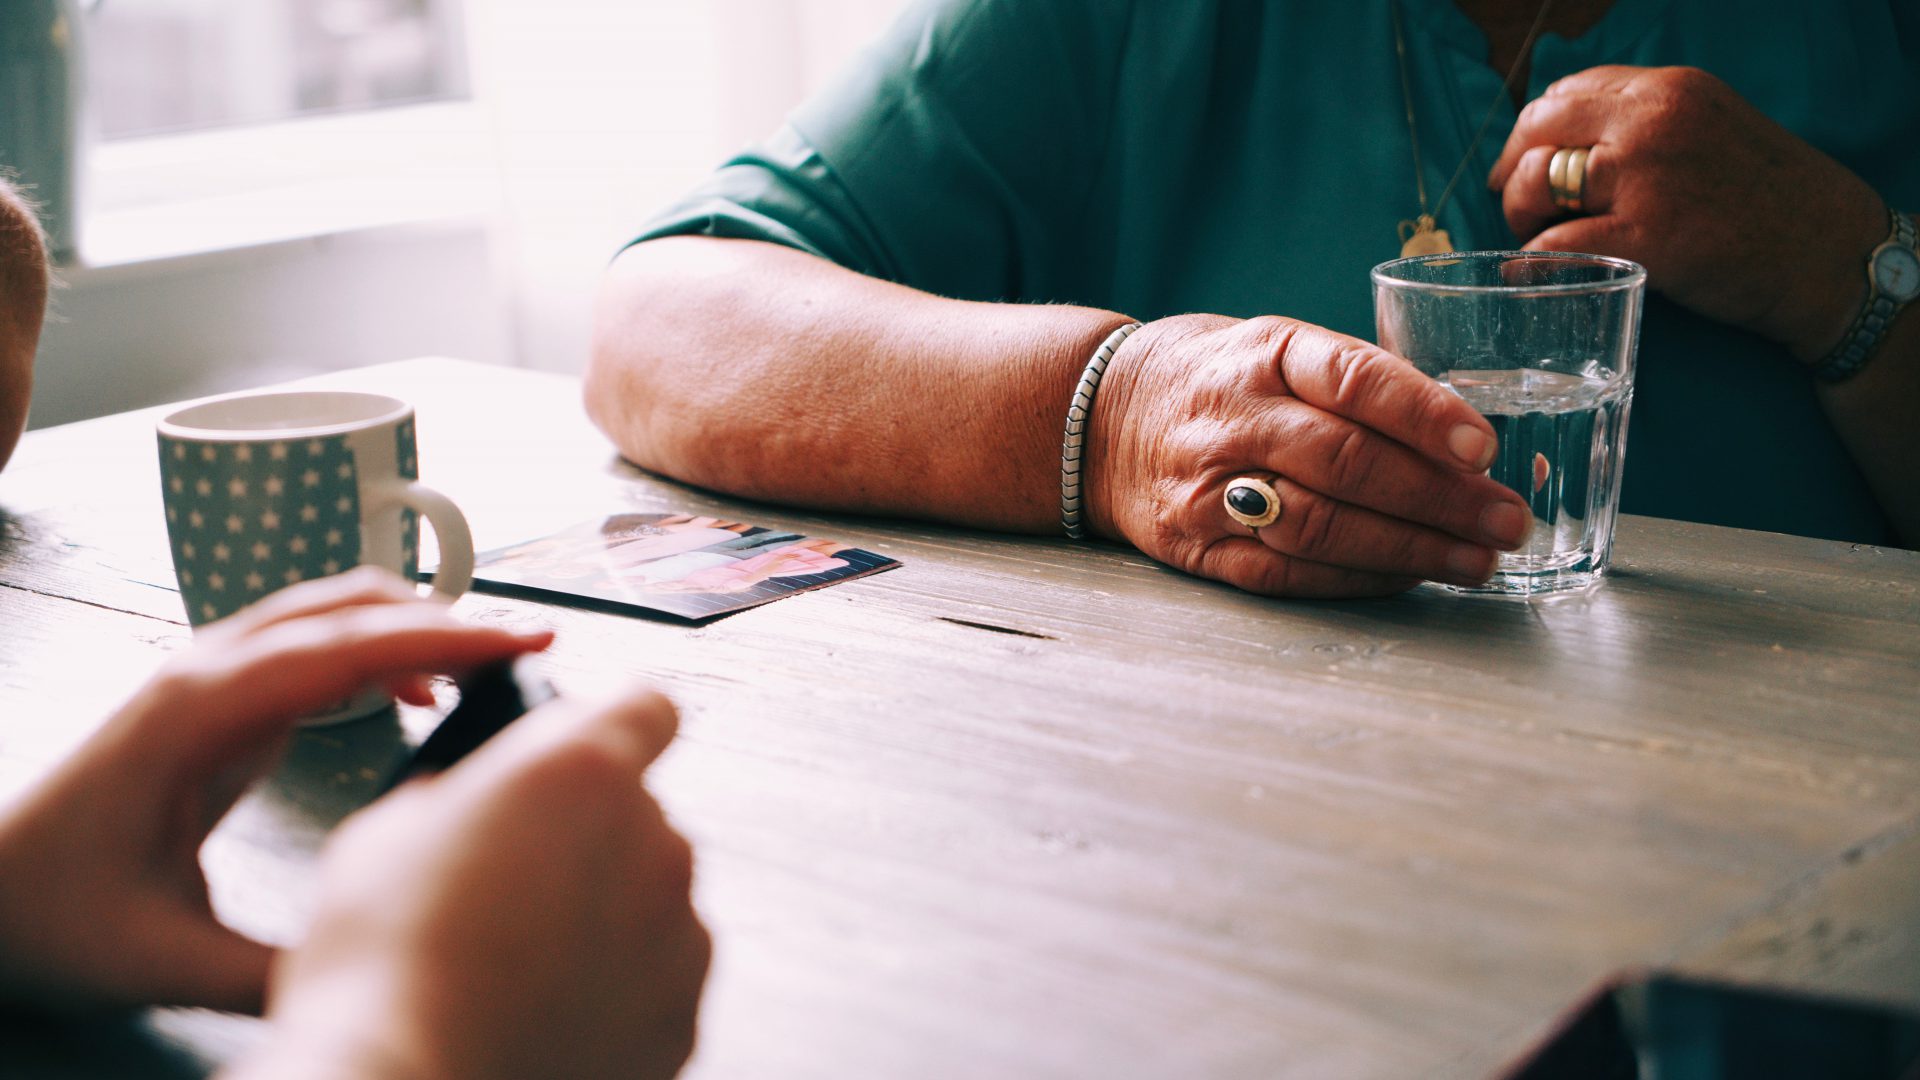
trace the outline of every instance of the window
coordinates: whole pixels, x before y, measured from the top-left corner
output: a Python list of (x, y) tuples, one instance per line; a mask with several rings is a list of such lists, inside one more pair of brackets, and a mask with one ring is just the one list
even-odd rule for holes
[(316, 114), (465, 98), (469, 93), (458, 0), (93, 0), (86, 27), (86, 77), (97, 137), (106, 140), (279, 120)]
[(465, 0), (75, 0), (85, 11), (81, 44), (89, 118), (78, 259), (93, 268), (147, 262), (397, 224), (476, 218), (497, 196), (483, 118), (469, 94)]

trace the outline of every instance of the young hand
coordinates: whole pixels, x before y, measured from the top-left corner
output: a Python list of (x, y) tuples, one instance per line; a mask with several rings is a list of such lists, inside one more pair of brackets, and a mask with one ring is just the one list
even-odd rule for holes
[(272, 974), (270, 1046), (238, 1070), (239, 1077), (458, 1077), (468, 1080), (541, 1076), (640, 1078), (672, 1076), (691, 1053), (698, 1000), (709, 958), (709, 940), (689, 901), (691, 852), (640, 784), (641, 773), (672, 738), (676, 722), (672, 705), (655, 692), (594, 704), (564, 697), (532, 712), (444, 775), (412, 782), (340, 826), (324, 854), (320, 907), (305, 943), (283, 956)]
[(210, 832), (250, 783), (276, 762), (299, 718), (368, 684), (385, 683), (406, 701), (429, 705), (428, 672), (459, 672), (546, 646), (551, 636), (463, 624), (383, 571), (362, 570), (286, 589), (199, 633), (192, 648), (173, 659), (66, 762), (0, 817), (0, 997), (47, 1006), (169, 1003), (251, 1012), (260, 1010), (272, 950), (225, 927), (213, 915), (197, 853)]

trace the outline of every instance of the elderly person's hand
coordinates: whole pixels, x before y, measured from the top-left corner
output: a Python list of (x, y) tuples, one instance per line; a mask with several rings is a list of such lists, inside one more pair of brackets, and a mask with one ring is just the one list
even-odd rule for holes
[[(1817, 360), (1837, 342), (1866, 294), (1861, 260), (1888, 232), (1887, 207), (1865, 181), (1759, 112), (1718, 78), (1696, 69), (1604, 66), (1563, 77), (1523, 109), (1488, 182), (1501, 193), (1508, 222), (1529, 249), (1582, 251), (1631, 259), (1647, 266), (1651, 286), (1701, 315), (1759, 333), (1788, 347), (1803, 363)], [(1560, 147), (1588, 147), (1582, 214), (1570, 217), (1555, 206), (1547, 180), (1551, 158)]]
[[(1088, 512), (1096, 533), (1125, 541), (1177, 568), (1267, 595), (1314, 597), (1388, 594), (1427, 579), (1464, 585), (1484, 582), (1494, 570), (1497, 551), (1519, 547), (1532, 520), (1522, 499), (1482, 473), (1496, 452), (1491, 426), (1464, 401), (1399, 358), (1363, 342), (1290, 319), (1186, 315), (1159, 320), (1137, 329), (1116, 354), (1096, 397), (1087, 445)], [(1269, 482), (1283, 505), (1277, 521), (1255, 530), (1228, 517), (1222, 499), (1230, 480), (1250, 475)]]

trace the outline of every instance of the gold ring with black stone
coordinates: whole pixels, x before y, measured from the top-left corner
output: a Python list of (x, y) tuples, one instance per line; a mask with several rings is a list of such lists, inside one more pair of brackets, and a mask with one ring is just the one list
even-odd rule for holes
[(1281, 515), (1281, 503), (1277, 493), (1266, 481), (1250, 476), (1234, 478), (1227, 484), (1223, 497), (1226, 512), (1233, 520), (1254, 529), (1272, 524)]

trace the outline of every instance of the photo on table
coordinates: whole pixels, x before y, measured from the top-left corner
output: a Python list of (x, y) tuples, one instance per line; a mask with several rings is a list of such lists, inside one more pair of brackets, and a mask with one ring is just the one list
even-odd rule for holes
[(528, 595), (605, 610), (658, 614), (698, 621), (745, 609), (788, 596), (894, 568), (898, 561), (841, 542), (701, 515), (650, 513), (619, 513), (583, 522), (553, 534), (480, 554), (476, 560), (474, 590), (504, 595)]

